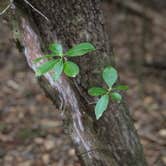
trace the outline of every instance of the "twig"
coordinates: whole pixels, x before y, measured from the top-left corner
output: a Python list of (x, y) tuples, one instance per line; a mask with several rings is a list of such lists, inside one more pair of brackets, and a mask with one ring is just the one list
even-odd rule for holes
[(24, 0), (25, 3), (27, 4), (35, 11), (44, 18), (48, 21), (50, 20), (41, 12), (31, 4), (28, 0)]
[[(31, 4), (28, 0), (24, 0), (24, 2), (28, 5), (35, 11), (44, 18), (48, 21), (50, 20), (41, 12)], [(0, 11), (0, 16), (4, 14), (13, 4), (14, 0), (10, 0), (10, 2), (6, 8), (1, 12)]]
[(0, 16), (4, 14), (12, 5), (13, 4), (13, 0), (10, 0), (10, 2), (5, 9), (1, 12), (0, 11)]

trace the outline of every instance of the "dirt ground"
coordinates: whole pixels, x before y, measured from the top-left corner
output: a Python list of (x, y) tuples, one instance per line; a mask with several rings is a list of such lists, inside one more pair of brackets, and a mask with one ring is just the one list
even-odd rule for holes
[[(62, 122), (63, 118), (48, 99), (45, 96), (43, 92), (37, 84), (34, 74), (28, 67), (23, 56), (17, 50), (11, 36), (10, 31), (2, 20), (0, 20), (0, 90), (0, 166), (80, 166), (80, 165), (69, 137), (65, 134)], [(148, 67), (143, 63), (146, 61), (156, 61), (156, 56), (161, 59), (165, 59), (166, 48), (164, 43), (160, 50), (156, 51), (156, 43), (158, 44), (165, 41), (166, 37), (159, 35), (163, 32), (157, 26), (150, 31), (152, 36), (146, 34), (145, 40), (141, 39), (143, 34), (142, 30), (144, 26), (140, 17), (131, 15), (128, 13), (124, 14), (124, 10), (118, 8), (107, 3), (103, 5), (105, 12), (105, 16), (107, 24), (107, 28), (113, 44), (116, 57), (116, 61), (120, 74), (121, 82), (130, 86), (125, 96), (139, 134), (141, 139), (149, 166), (162, 166), (166, 165), (166, 116), (166, 70)], [(152, 27), (149, 25), (146, 32), (149, 33), (148, 28)]]

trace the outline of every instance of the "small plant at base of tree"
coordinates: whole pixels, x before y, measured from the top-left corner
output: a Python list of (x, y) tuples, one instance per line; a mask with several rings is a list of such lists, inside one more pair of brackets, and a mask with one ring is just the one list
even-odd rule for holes
[[(44, 63), (37, 68), (36, 72), (36, 76), (41, 76), (50, 71), (54, 71), (53, 78), (55, 80), (57, 80), (63, 72), (69, 77), (75, 77), (77, 76), (79, 72), (79, 68), (77, 64), (73, 62), (68, 60), (68, 58), (73, 57), (81, 56), (86, 54), (90, 52), (95, 50), (95, 47), (90, 43), (87, 42), (83, 43), (76, 45), (75, 46), (64, 53), (63, 54), (63, 49), (61, 44), (57, 44), (55, 43), (50, 45), (49, 49), (51, 52), (52, 53), (35, 59), (34, 62), (34, 63), (38, 63), (40, 61), (44, 59), (50, 59), (50, 60)], [(57, 57), (57, 59), (54, 58)]]
[(96, 119), (98, 120), (103, 114), (106, 109), (107, 109), (109, 102), (110, 96), (113, 102), (114, 101), (120, 102), (122, 98), (121, 94), (116, 91), (127, 90), (128, 88), (128, 86), (122, 85), (118, 85), (112, 86), (117, 82), (118, 74), (115, 68), (111, 67), (106, 67), (103, 71), (102, 76), (105, 82), (108, 86), (108, 89), (106, 89), (102, 87), (93, 87), (88, 90), (89, 95), (94, 96), (101, 96), (101, 97), (98, 101), (95, 107), (95, 111)]

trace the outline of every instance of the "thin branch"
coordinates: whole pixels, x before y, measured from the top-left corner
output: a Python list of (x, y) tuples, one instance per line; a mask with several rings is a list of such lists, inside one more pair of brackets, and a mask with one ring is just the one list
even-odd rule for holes
[(31, 4), (28, 0), (24, 0), (25, 3), (27, 4), (35, 11), (44, 18), (48, 21), (50, 20), (41, 12)]
[(10, 2), (5, 9), (1, 12), (0, 11), (0, 16), (4, 14), (12, 5), (13, 4), (13, 0), (10, 0)]
[[(24, 0), (24, 2), (28, 5), (35, 11), (44, 18), (48, 21), (50, 20), (41, 12), (31, 4), (28, 0)], [(12, 7), (14, 0), (10, 0), (10, 2), (5, 9), (1, 12), (0, 11), (0, 16), (4, 14), (10, 7)]]

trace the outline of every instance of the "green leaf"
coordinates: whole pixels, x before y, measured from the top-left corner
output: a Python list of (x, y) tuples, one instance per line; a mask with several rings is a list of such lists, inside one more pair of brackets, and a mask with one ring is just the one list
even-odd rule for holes
[(113, 101), (117, 101), (120, 102), (122, 98), (121, 94), (117, 93), (118, 92), (114, 92), (110, 94), (111, 98)]
[(109, 95), (105, 95), (101, 97), (98, 101), (95, 107), (95, 111), (96, 119), (98, 120), (102, 115), (107, 108), (108, 107), (109, 99)]
[(128, 86), (124, 85), (117, 85), (116, 87), (115, 85), (113, 89), (118, 90), (128, 90)]
[(106, 89), (98, 87), (93, 87), (88, 90), (89, 95), (94, 96), (98, 96), (103, 95), (108, 91)]
[(43, 59), (51, 58), (55, 56), (51, 54), (48, 55), (45, 55), (41, 57), (37, 58), (34, 60), (33, 59), (33, 63), (37, 63)]
[(55, 81), (59, 79), (59, 78), (62, 73), (64, 65), (62, 60), (61, 59), (59, 60), (58, 61), (55, 65), (53, 69), (54, 69), (55, 74), (53, 76), (53, 80), (55, 80)]
[(39, 66), (36, 71), (36, 76), (40, 76), (51, 70), (57, 62), (57, 60), (51, 60), (49, 61), (48, 61)]
[(64, 65), (64, 72), (66, 75), (70, 77), (74, 77), (79, 73), (79, 69), (78, 65), (70, 61), (66, 61)]
[(55, 55), (62, 56), (63, 54), (63, 50), (62, 45), (57, 43), (54, 43), (49, 46), (49, 50), (53, 52)]
[(90, 43), (87, 42), (83, 43), (76, 45), (72, 48), (67, 51), (66, 54), (67, 56), (72, 57), (77, 56), (81, 56), (88, 53), (89, 52), (96, 50), (95, 49), (95, 47)]
[(103, 72), (103, 78), (105, 82), (106, 82), (109, 87), (110, 88), (111, 88), (113, 84), (117, 81), (118, 75), (116, 69), (112, 67), (106, 67)]

